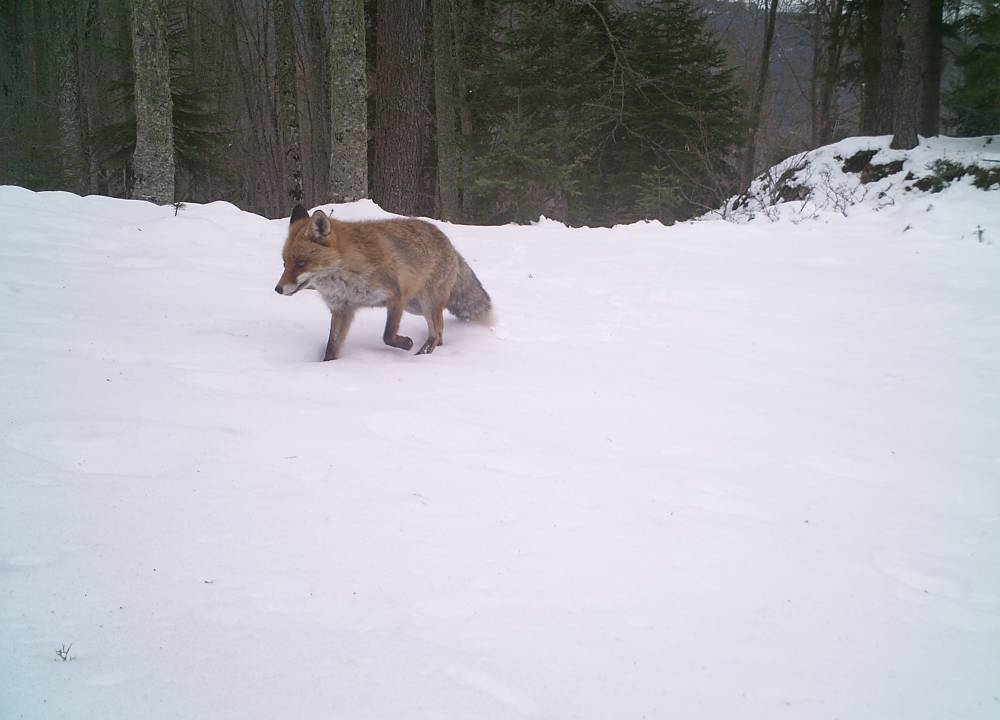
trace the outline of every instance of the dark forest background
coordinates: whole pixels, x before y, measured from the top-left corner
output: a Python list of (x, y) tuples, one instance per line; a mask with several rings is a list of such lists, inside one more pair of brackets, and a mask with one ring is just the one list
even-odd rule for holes
[(370, 197), (390, 211), (475, 223), (535, 220), (540, 214), (575, 224), (610, 224), (648, 218), (674, 222), (717, 207), (763, 169), (789, 154), (853, 135), (892, 134), (897, 147), (913, 147), (922, 136), (1000, 134), (1000, 0), (754, 0), (739, 3), (698, 0), (0, 0), (0, 183), (171, 202), (223, 200), (271, 217), (285, 216), (296, 201), (309, 205)]

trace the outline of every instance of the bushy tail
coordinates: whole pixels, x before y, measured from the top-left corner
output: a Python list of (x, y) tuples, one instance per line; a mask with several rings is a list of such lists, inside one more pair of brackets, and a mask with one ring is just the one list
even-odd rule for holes
[(489, 325), (493, 325), (492, 303), (490, 298), (477, 277), (465, 260), (459, 256), (459, 273), (446, 306), (449, 312), (464, 321), (476, 321)]

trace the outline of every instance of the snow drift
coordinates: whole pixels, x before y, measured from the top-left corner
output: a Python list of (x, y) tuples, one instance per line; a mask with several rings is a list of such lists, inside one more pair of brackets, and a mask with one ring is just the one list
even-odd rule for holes
[(732, 198), (718, 211), (710, 214), (739, 222), (757, 219), (775, 220), (782, 217), (794, 220), (819, 219), (832, 213), (846, 215), (924, 204), (942, 191), (949, 202), (953, 196), (971, 195), (977, 203), (997, 202), (996, 194), (988, 200), (987, 191), (1000, 189), (1000, 136), (969, 138), (922, 138), (919, 146), (911, 150), (894, 150), (889, 147), (892, 136), (850, 138), (818, 149), (793, 155), (757, 177), (745, 192)]
[[(317, 298), (274, 294), (286, 221), (268, 221), (223, 203), (174, 207), (0, 187), (0, 628), (0, 714), (5, 718), (432, 718), (995, 718), (1000, 710), (1000, 282), (1000, 201), (962, 182), (937, 195), (912, 193), (888, 208), (829, 213), (823, 222), (640, 224), (610, 229), (570, 229), (550, 221), (527, 227), (443, 226), (497, 302), (499, 321), (494, 330), (447, 320), (447, 344), (427, 358), (383, 346), (380, 310), (360, 313), (339, 361), (321, 364), (328, 315)], [(384, 215), (371, 203), (327, 207), (342, 219)], [(407, 316), (402, 330), (422, 338), (423, 320)]]

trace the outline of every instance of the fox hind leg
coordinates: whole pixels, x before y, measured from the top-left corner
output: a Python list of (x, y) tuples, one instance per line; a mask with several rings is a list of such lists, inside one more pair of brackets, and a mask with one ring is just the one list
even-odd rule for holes
[(424, 313), (428, 328), (428, 337), (422, 347), (418, 350), (417, 354), (431, 354), (435, 348), (443, 344), (443, 329), (444, 323), (443, 316), (444, 302), (435, 301), (424, 306)]
[(385, 329), (383, 335), (383, 340), (387, 345), (408, 351), (412, 348), (413, 342), (409, 337), (398, 335), (398, 331), (405, 304), (401, 297), (397, 297), (388, 299), (387, 306), (387, 317)]

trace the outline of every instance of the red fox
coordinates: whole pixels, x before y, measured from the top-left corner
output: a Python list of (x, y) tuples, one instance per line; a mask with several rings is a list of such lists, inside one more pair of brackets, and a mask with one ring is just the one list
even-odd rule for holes
[(443, 312), (445, 308), (461, 320), (491, 322), (491, 300), (473, 271), (440, 230), (430, 223), (412, 218), (365, 222), (344, 222), (336, 220), (317, 209), (310, 217), (304, 206), (297, 205), (291, 214), (288, 235), (282, 252), (284, 271), (275, 288), (277, 294), (292, 295), (304, 288), (317, 290), (331, 311), (331, 325), (324, 361), (338, 358), (357, 307), (387, 307), (387, 317), (383, 338), (387, 345), (409, 351), (414, 343), (410, 338), (397, 334), (403, 311), (425, 316), (429, 335), (417, 354), (429, 354), (443, 342)]

